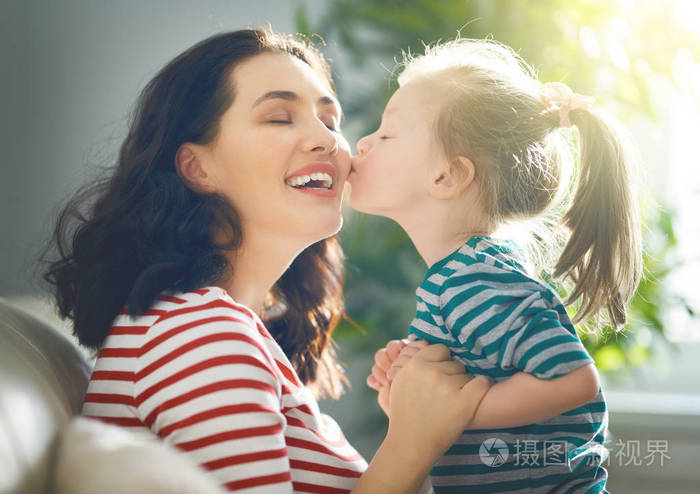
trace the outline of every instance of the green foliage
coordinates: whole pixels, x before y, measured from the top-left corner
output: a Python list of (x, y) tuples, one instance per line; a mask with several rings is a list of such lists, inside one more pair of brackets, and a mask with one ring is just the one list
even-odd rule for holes
[[(339, 73), (335, 80), (347, 119), (363, 133), (375, 130), (383, 108), (397, 84), (381, 67), (393, 68), (402, 51), (422, 52), (422, 44), (454, 38), (458, 32), (465, 38), (491, 37), (513, 47), (538, 71), (541, 81), (563, 80), (578, 92), (595, 95), (598, 102), (612, 111), (623, 121), (642, 118), (652, 122), (656, 117), (652, 88), (661, 81), (682, 85), (674, 77), (674, 60), (681, 49), (691, 58), (700, 59), (700, 42), (696, 34), (680, 27), (665, 2), (639, 1), (628, 11), (629, 2), (602, 0), (440, 0), (335, 0), (314, 21), (300, 1), (296, 13), (298, 30), (308, 35), (317, 34), (348, 56), (350, 68), (340, 69), (364, 74), (360, 81)], [(341, 238), (348, 257), (347, 313), (366, 333), (361, 334), (348, 322), (338, 329), (338, 339), (369, 351), (381, 347), (390, 338), (403, 337), (415, 309), (414, 291), (426, 269), (404, 232), (389, 220), (350, 213)], [(680, 264), (674, 260), (675, 236), (671, 213), (660, 207), (647, 214), (645, 228), (645, 275), (631, 304), (629, 325), (617, 335), (609, 327), (590, 335), (581, 327), (582, 340), (602, 371), (613, 371), (644, 363), (654, 351), (655, 335), (665, 342), (664, 310), (681, 305), (694, 315), (683, 299), (667, 292), (664, 281)], [(374, 80), (366, 74), (379, 74)]]

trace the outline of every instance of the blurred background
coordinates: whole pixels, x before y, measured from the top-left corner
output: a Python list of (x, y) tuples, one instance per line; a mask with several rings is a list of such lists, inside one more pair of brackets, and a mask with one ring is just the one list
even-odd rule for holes
[[(199, 1), (174, 0), (124, 1), (66, 0), (59, 2), (4, 0), (0, 5), (1, 125), (3, 179), (0, 183), (0, 296), (42, 312), (45, 318), (56, 319), (43, 294), (36, 259), (49, 234), (57, 209), (78, 185), (102, 167), (111, 165), (127, 128), (129, 113), (141, 88), (170, 59), (195, 42), (219, 31), (267, 24), (280, 31), (303, 33), (317, 42), (331, 62), (338, 91), (346, 116), (343, 129), (353, 148), (357, 139), (377, 127), (383, 106), (397, 86), (392, 74), (403, 49), (421, 53), (422, 44), (455, 37), (490, 37), (513, 47), (537, 70), (542, 81), (563, 81), (580, 93), (589, 94), (625, 124), (638, 150), (643, 171), (641, 205), (644, 217), (645, 277), (633, 301), (629, 325), (619, 335), (603, 329), (601, 337), (580, 334), (601, 372), (610, 407), (609, 491), (623, 493), (696, 493), (700, 488), (700, 290), (696, 285), (700, 275), (700, 161), (696, 145), (700, 136), (700, 2), (693, 0), (401, 0)], [(383, 436), (387, 424), (364, 381), (372, 362), (372, 354), (390, 339), (404, 337), (415, 308), (414, 292), (426, 268), (401, 230), (392, 221), (347, 212), (342, 241), (348, 257), (347, 312), (350, 319), (335, 333), (353, 388), (338, 401), (323, 401), (320, 406), (340, 423), (349, 439), (367, 457), (371, 457)]]

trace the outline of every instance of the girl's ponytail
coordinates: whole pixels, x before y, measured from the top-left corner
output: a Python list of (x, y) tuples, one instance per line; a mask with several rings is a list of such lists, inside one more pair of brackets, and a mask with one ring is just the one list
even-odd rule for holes
[[(578, 322), (596, 314), (602, 307), (607, 309), (610, 324), (617, 329), (626, 322), (626, 306), (637, 288), (642, 269), (640, 217), (633, 184), (631, 154), (613, 119), (591, 105), (582, 105), (561, 116), (562, 126), (570, 120), (579, 129), (580, 155), (577, 183), (571, 203), (562, 223), (570, 230), (570, 236), (555, 266), (555, 276), (569, 276), (576, 284), (566, 303), (580, 299), (580, 307), (574, 319)], [(560, 107), (560, 112), (568, 109)]]

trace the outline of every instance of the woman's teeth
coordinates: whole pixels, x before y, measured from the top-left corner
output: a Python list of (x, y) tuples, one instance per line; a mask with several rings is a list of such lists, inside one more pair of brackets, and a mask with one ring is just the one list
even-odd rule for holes
[(286, 180), (286, 184), (300, 188), (304, 187), (326, 189), (331, 189), (333, 184), (333, 178), (327, 173), (322, 172), (316, 173), (294, 177)]

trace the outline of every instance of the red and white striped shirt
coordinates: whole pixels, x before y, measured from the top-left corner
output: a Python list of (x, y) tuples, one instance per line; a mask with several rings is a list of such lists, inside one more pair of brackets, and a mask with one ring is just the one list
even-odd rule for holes
[(118, 316), (98, 356), (85, 398), (83, 413), (106, 422), (128, 427), (138, 433), (157, 436), (182, 450), (207, 471), (227, 490), (251, 493), (348, 493), (367, 466), (365, 460), (348, 444), (339, 427), (330, 417), (321, 414), (311, 393), (300, 381), (288, 359), (254, 312), (235, 301), (220, 287), (209, 288), (160, 297), (149, 311), (135, 319), (123, 313)]

